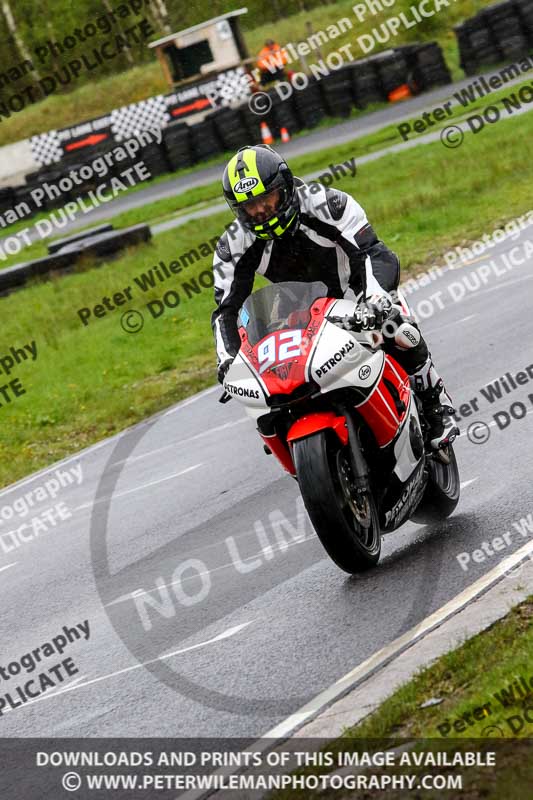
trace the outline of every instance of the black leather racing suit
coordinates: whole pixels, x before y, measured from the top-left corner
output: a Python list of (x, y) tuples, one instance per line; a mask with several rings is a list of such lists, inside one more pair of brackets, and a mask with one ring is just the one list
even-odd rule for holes
[[(396, 307), (397, 318), (409, 317), (409, 309), (398, 289), (400, 271), (399, 258), (378, 239), (361, 206), (349, 195), (341, 191), (324, 187), (318, 183), (307, 184), (295, 178), (300, 201), (300, 227), (295, 233), (276, 240), (260, 240), (235, 221), (220, 239), (215, 252), (213, 265), (216, 308), (211, 317), (219, 365), (236, 355), (240, 346), (237, 323), (239, 309), (252, 291), (256, 272), (273, 282), (292, 281), (324, 281), (330, 297), (354, 299), (364, 292), (367, 298), (388, 295)], [(385, 349), (390, 351), (408, 374), (412, 374), (428, 360), (428, 349), (421, 335), (418, 344), (410, 349), (398, 348), (393, 339), (385, 339)]]

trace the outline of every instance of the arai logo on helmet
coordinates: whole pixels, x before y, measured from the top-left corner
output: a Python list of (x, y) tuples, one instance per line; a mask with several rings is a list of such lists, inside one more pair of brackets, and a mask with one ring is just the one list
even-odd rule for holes
[(259, 179), (255, 177), (241, 178), (234, 187), (234, 193), (246, 193), (253, 190), (259, 183)]

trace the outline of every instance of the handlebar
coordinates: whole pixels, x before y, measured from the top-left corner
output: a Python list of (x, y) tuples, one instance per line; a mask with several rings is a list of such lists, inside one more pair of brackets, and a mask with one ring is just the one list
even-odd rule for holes
[(350, 330), (356, 332), (362, 332), (362, 327), (356, 322), (355, 317), (349, 317), (347, 314), (345, 317), (331, 316), (327, 317), (328, 321), (336, 325), (338, 325), (346, 330)]
[(341, 327), (344, 329), (359, 333), (362, 332), (380, 331), (386, 321), (392, 312), (392, 307), (387, 315), (386, 319), (378, 325), (371, 328), (365, 328), (361, 323), (357, 322), (356, 317), (345, 315), (344, 317), (334, 316), (328, 316), (327, 320), (332, 323)]

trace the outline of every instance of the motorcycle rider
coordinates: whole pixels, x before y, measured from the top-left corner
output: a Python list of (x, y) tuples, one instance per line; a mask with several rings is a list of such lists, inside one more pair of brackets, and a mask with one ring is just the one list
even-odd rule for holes
[(413, 388), (420, 399), (429, 428), (429, 440), (434, 449), (445, 447), (459, 433), (457, 428), (445, 429), (444, 417), (456, 412), (436, 370), (426, 343), (399, 289), (400, 267), (398, 257), (378, 239), (362, 208), (350, 195), (315, 182), (307, 184), (293, 175), (285, 160), (267, 144), (242, 147), (226, 166), (222, 180), (224, 197), (237, 219), (221, 237), (215, 250), (213, 266), (216, 309), (211, 316), (218, 358), (218, 378), (221, 383), (241, 344), (236, 321), (239, 309), (252, 291), (256, 272), (272, 282), (322, 280), (328, 288), (328, 296), (341, 299), (351, 288), (358, 302), (355, 316), (364, 330), (381, 329), (383, 322), (384, 347), (408, 373)]

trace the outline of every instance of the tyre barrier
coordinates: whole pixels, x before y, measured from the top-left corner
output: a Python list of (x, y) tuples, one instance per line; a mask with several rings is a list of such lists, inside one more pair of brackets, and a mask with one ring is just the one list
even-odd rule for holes
[(301, 126), (300, 121), (297, 115), (294, 98), (294, 92), (286, 99), (282, 99), (276, 90), (270, 90), (268, 94), (272, 102), (272, 107), (268, 117), (267, 122), (275, 138), (281, 138), (281, 128), (286, 128), (292, 134), (301, 130)]
[(400, 51), (393, 51), (393, 52), (375, 60), (383, 92), (386, 99), (397, 88), (409, 82), (410, 72), (406, 56)]
[[(168, 173), (170, 170), (170, 166), (164, 149), (156, 143), (151, 143), (141, 148), (140, 153), (140, 160), (143, 161), (152, 178)], [(123, 169), (121, 162), (120, 168)]]
[(515, 5), (519, 18), (522, 23), (523, 30), (530, 44), (533, 44), (533, 0), (515, 0)]
[(194, 163), (194, 158), (191, 143), (191, 135), (189, 126), (184, 123), (178, 122), (174, 122), (163, 129), (163, 137), (162, 146), (165, 152), (166, 158), (173, 172), (181, 168), (192, 166)]
[(322, 95), (319, 84), (316, 80), (310, 80), (307, 88), (293, 91), (294, 107), (301, 126), (304, 129), (312, 128), (317, 126), (326, 114), (323, 103)]
[(216, 130), (214, 122), (213, 114), (201, 122), (195, 124), (190, 127), (191, 138), (195, 161), (202, 161), (222, 152), (224, 148)]
[(533, 0), (505, 0), (485, 8), (461, 24), (453, 27), (459, 44), (460, 64), (466, 74), (471, 75), (483, 68), (504, 61), (514, 61), (526, 56), (533, 45)]
[(376, 61), (369, 59), (364, 59), (353, 64), (351, 72), (352, 84), (352, 91), (356, 107), (363, 109), (371, 103), (384, 101), (386, 98), (383, 91)]
[(529, 48), (528, 38), (525, 32), (517, 9), (514, 3), (503, 2), (496, 5), (488, 7), (480, 12), (483, 19), (485, 19), (503, 59), (512, 61), (527, 53)]
[(407, 61), (410, 67), (410, 73), (409, 77), (413, 84), (413, 90), (416, 92), (423, 92), (435, 87), (449, 84), (452, 80), (451, 74), (444, 58), (440, 47), (435, 43), (430, 42), (423, 44), (414, 46), (409, 54), (407, 54)]
[[(406, 83), (416, 92), (452, 81), (438, 43), (430, 43), (403, 46), (346, 65), (320, 80), (309, 77), (305, 88), (294, 87), (291, 95), (283, 100), (274, 88), (267, 92), (272, 102), (269, 114), (257, 115), (246, 104), (238, 108), (218, 109), (201, 122), (191, 125), (176, 120), (162, 129), (162, 144), (152, 143), (142, 148), (139, 156), (153, 177), (186, 168), (223, 152), (232, 152), (248, 143), (261, 143), (260, 123), (265, 121), (276, 139), (280, 138), (281, 128), (286, 128), (289, 134), (316, 127), (327, 114), (342, 117), (349, 116), (353, 107), (364, 108), (370, 103), (386, 101), (389, 94)], [(33, 213), (52, 210), (97, 188), (103, 179), (96, 176), (57, 198), (50, 198), (46, 194), (38, 208), (30, 193), (44, 182), (54, 182), (116, 147), (116, 143), (102, 142), (84, 150), (67, 153), (60, 163), (44, 166), (26, 175), (24, 186), (0, 188), (0, 215), (18, 203), (26, 202)], [(502, 19), (501, 10), (496, 9), (472, 35), (481, 37), (491, 58), (496, 48), (489, 24), (494, 25)], [(529, 24), (533, 32), (533, 0), (515, 0), (520, 11), (523, 30)], [(125, 159), (119, 163), (113, 162), (108, 174), (114, 177), (136, 163), (136, 159)], [(504, 29), (509, 33), (508, 46), (516, 47), (516, 25)], [(471, 21), (467, 21), (463, 27), (470, 32)], [(509, 0), (499, 6), (511, 6)]]
[(214, 116), (214, 123), (217, 136), (221, 142), (224, 150), (231, 151), (235, 151), (249, 142), (250, 136), (244, 115), (240, 109), (228, 109), (219, 110)]
[(321, 90), (324, 106), (328, 115), (336, 117), (345, 117), (349, 116), (354, 105), (354, 96), (352, 84), (352, 68), (348, 66), (340, 69), (321, 80), (319, 85)]
[(5, 295), (14, 289), (24, 286), (28, 280), (37, 277), (45, 277), (56, 271), (64, 271), (72, 267), (85, 256), (100, 258), (112, 255), (127, 247), (148, 241), (151, 237), (151, 228), (145, 224), (140, 224), (125, 229), (96, 233), (90, 231), (63, 240), (63, 244), (61, 248), (47, 256), (18, 264), (0, 271), (0, 295)]
[(70, 244), (96, 235), (102, 233), (106, 233), (114, 229), (112, 223), (105, 223), (70, 236), (55, 240), (48, 245), (48, 253), (53, 254)]

